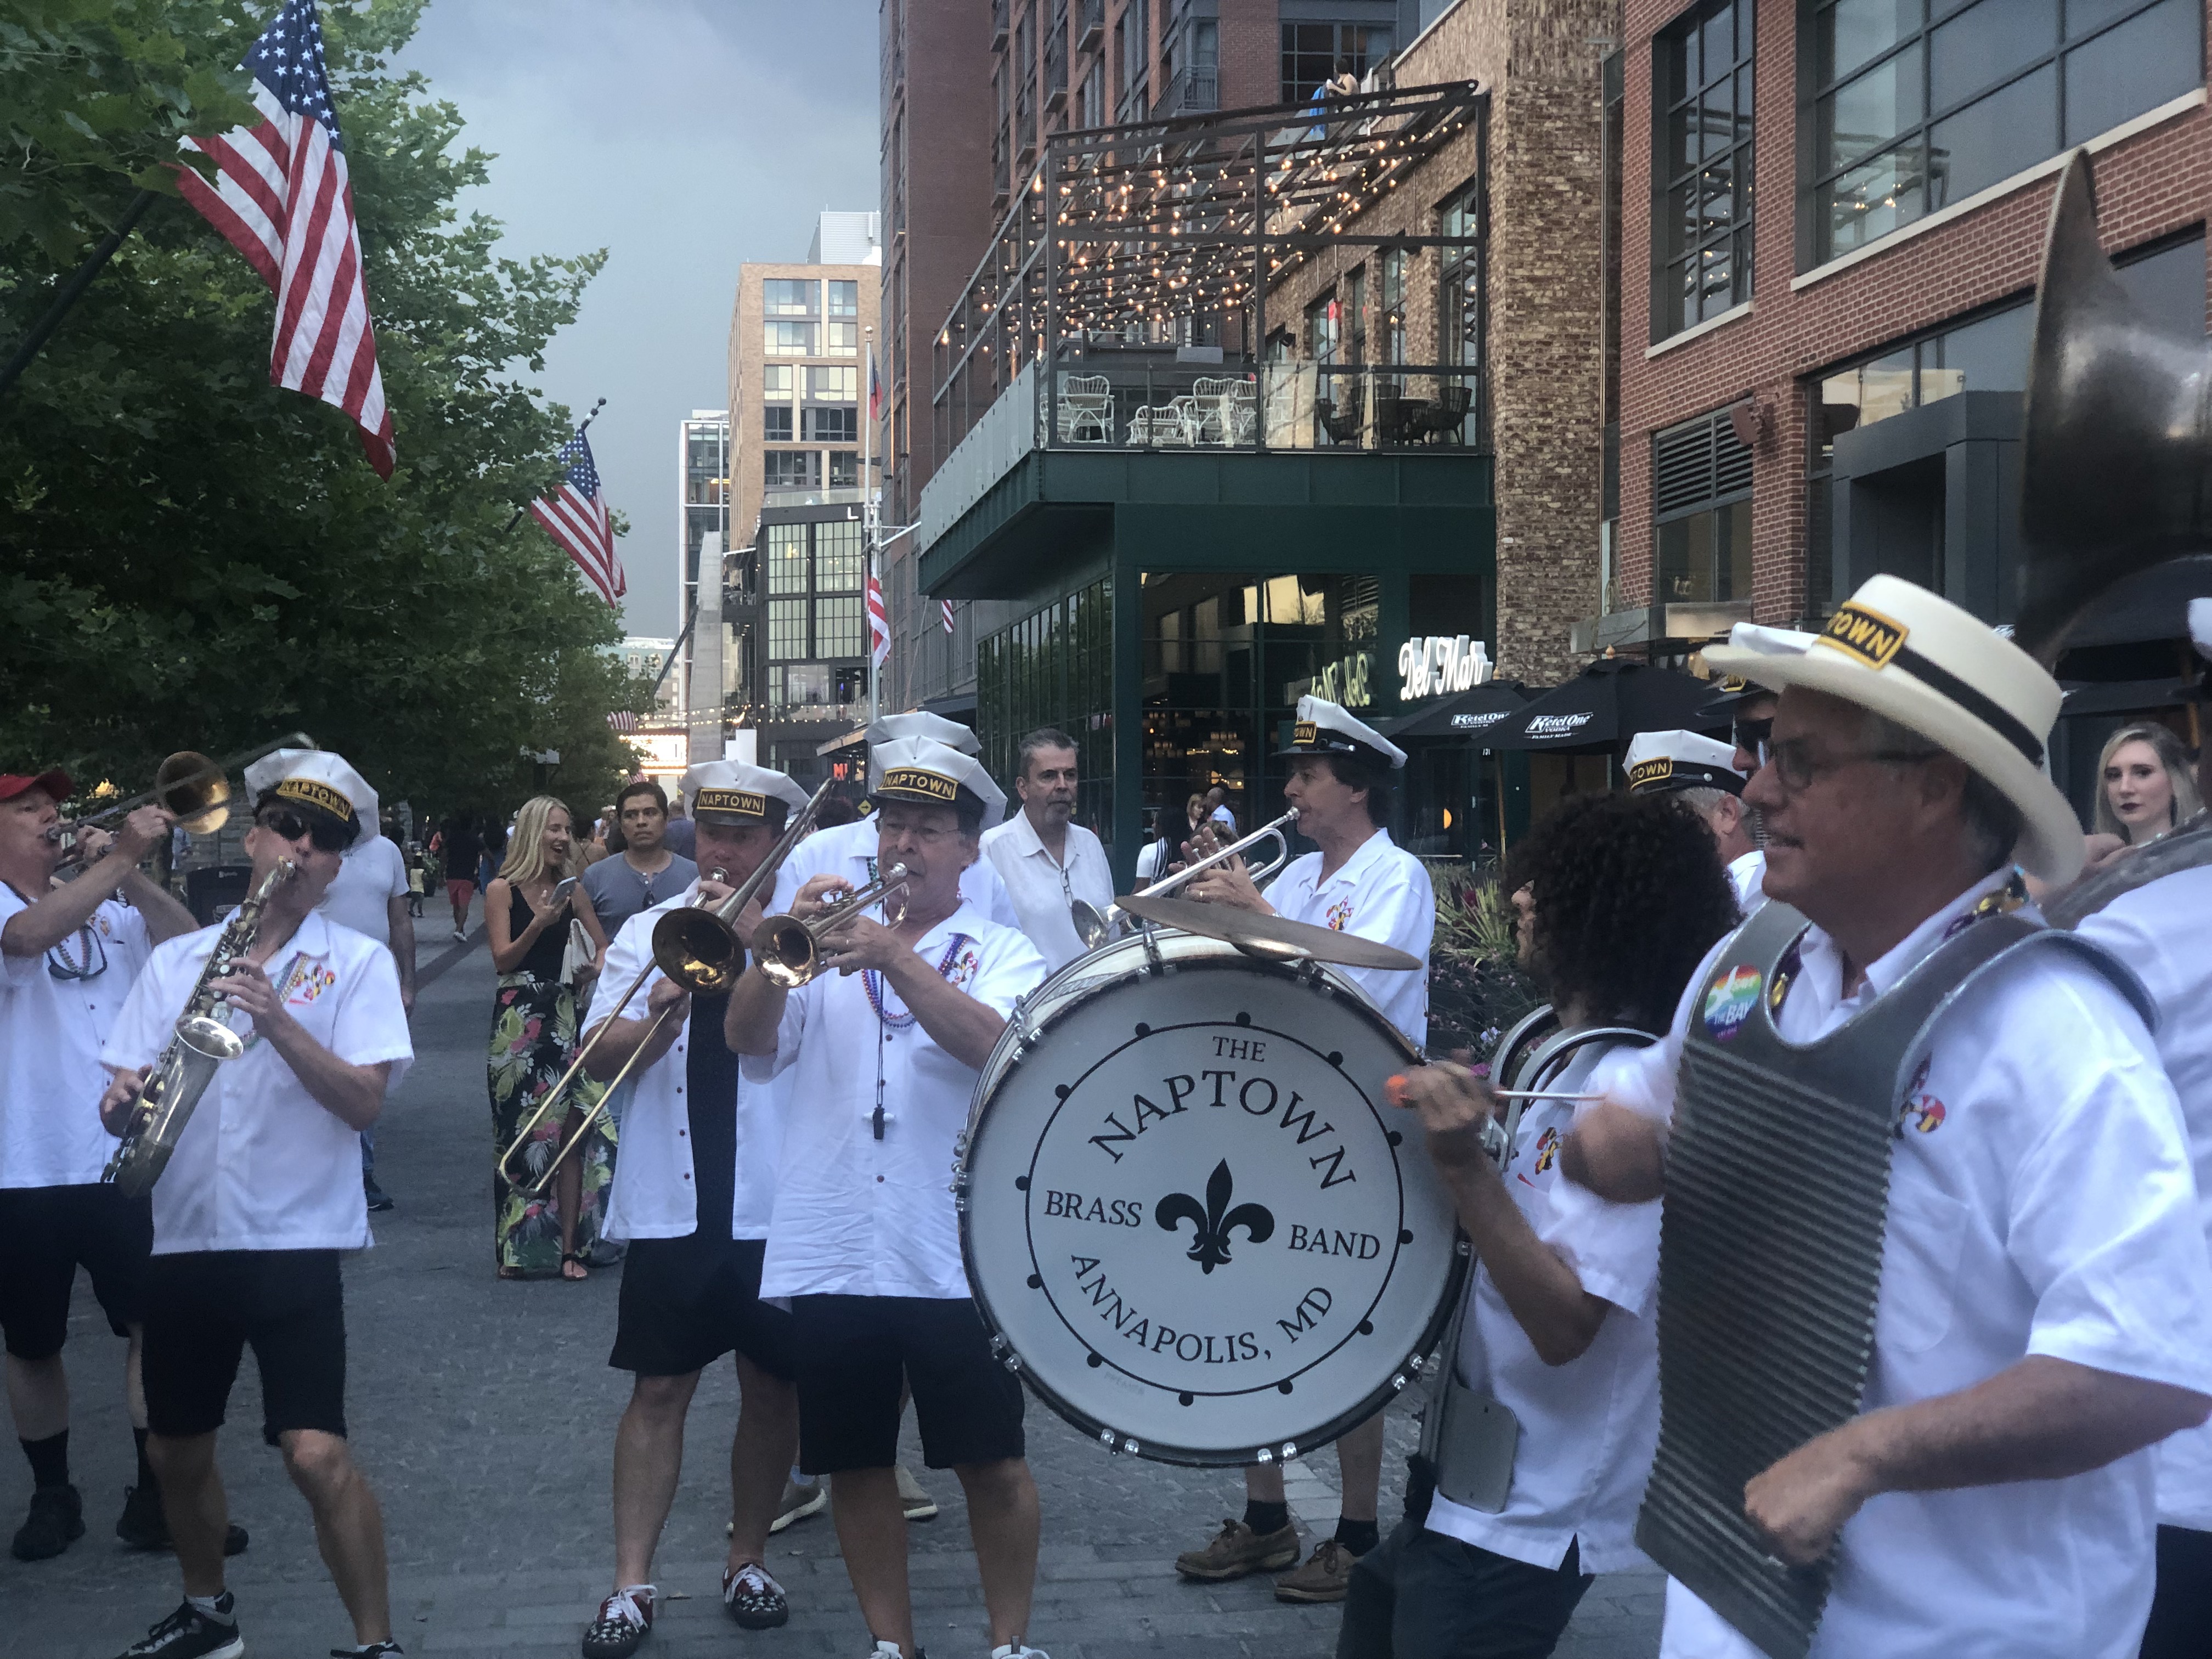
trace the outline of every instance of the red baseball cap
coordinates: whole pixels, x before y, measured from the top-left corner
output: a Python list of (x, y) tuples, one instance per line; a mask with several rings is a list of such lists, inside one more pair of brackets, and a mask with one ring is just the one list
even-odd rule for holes
[(75, 793), (74, 784), (67, 774), (58, 768), (36, 775), (0, 774), (0, 801), (9, 800), (33, 787), (42, 788), (58, 802), (64, 801)]

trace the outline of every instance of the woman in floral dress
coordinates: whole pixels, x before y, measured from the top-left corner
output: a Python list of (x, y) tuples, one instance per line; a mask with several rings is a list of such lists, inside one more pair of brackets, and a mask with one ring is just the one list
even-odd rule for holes
[[(556, 899), (556, 884), (577, 871), (569, 812), (559, 799), (543, 795), (527, 801), (520, 812), (499, 872), (485, 889), (485, 926), (499, 981), (488, 1054), (488, 1079), (496, 1149), (502, 1152), (574, 1059), (578, 1031), (578, 993), (560, 978), (571, 916), (583, 924), (593, 944), (593, 958), (577, 976), (586, 982), (603, 961), (608, 941), (580, 884)], [(576, 1152), (563, 1161), (548, 1192), (532, 1197), (495, 1172), (495, 1253), (499, 1277), (511, 1279), (556, 1272), (568, 1280), (589, 1276), (582, 1258), (598, 1238), (611, 1165), (614, 1127), (602, 1116)], [(566, 1097), (566, 1110), (541, 1122), (513, 1166), (540, 1177), (604, 1090), (580, 1074)]]

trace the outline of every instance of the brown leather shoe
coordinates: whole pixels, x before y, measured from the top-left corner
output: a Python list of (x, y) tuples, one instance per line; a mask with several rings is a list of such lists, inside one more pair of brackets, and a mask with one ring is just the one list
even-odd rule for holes
[(1288, 1602), (1316, 1603), (1341, 1601), (1346, 1595), (1351, 1571), (1357, 1557), (1334, 1537), (1319, 1544), (1304, 1564), (1275, 1581), (1276, 1599)]
[(1210, 1582), (1228, 1580), (1259, 1571), (1275, 1571), (1297, 1562), (1297, 1540), (1294, 1522), (1267, 1534), (1258, 1534), (1243, 1521), (1226, 1517), (1222, 1530), (1203, 1549), (1183, 1553), (1176, 1560), (1176, 1570), (1186, 1578)]

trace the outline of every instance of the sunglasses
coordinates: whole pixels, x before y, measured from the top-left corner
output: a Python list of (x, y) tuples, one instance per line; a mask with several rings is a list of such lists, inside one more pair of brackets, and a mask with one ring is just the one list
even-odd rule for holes
[(273, 808), (257, 814), (256, 825), (270, 830), (284, 840), (296, 842), (305, 836), (319, 851), (342, 853), (354, 839), (348, 827), (331, 819), (319, 817), (312, 817), (288, 808)]
[(1773, 720), (1770, 717), (1763, 720), (1737, 720), (1733, 724), (1732, 738), (1736, 747), (1753, 756), (1758, 766), (1764, 767), (1769, 761)]

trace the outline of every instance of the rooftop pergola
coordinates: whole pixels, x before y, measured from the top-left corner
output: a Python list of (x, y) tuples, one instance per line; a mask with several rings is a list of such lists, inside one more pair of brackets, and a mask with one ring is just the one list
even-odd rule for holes
[(1237, 337), (1248, 361), (1267, 337), (1267, 293), (1325, 248), (1346, 245), (1413, 250), (1479, 246), (1480, 236), (1384, 234), (1358, 230), (1360, 216), (1478, 118), (1486, 96), (1470, 81), (1054, 134), (937, 339), (933, 407), (940, 461), (1029, 364), (1060, 358), (1062, 342), (1115, 337), (1164, 342), (1178, 319), (1212, 319), (1224, 345)]

